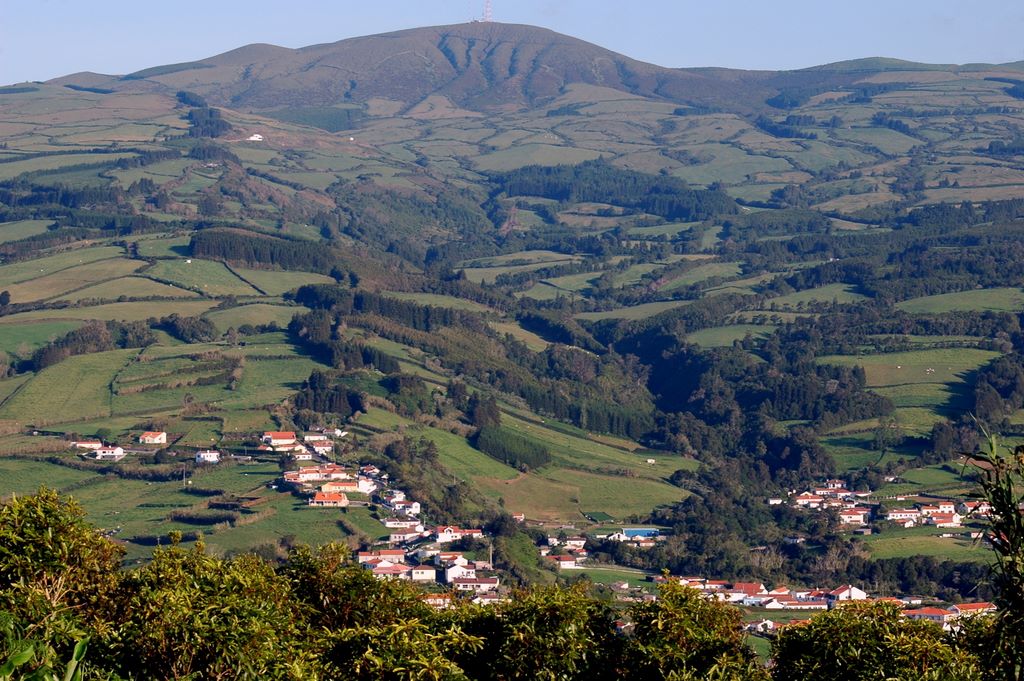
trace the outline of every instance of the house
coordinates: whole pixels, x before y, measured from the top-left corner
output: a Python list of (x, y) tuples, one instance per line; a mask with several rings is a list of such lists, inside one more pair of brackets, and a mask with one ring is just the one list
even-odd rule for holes
[(348, 497), (343, 493), (323, 492), (317, 492), (314, 497), (309, 500), (309, 506), (324, 507), (343, 508), (349, 505)]
[(309, 433), (303, 435), (303, 441), (307, 443), (324, 442), (328, 442), (329, 438), (325, 434), (321, 433)]
[(437, 580), (437, 569), (431, 566), (420, 565), (412, 568), (410, 572), (410, 577), (412, 581), (426, 581), (433, 582)]
[(837, 479), (831, 479), (825, 481), (825, 486), (830, 489), (841, 489), (845, 487), (845, 481)]
[(409, 528), (411, 529), (401, 530), (389, 534), (388, 541), (389, 544), (403, 544), (421, 539), (424, 536), (422, 531), (415, 528)]
[(451, 584), (456, 579), (476, 578), (476, 568), (473, 563), (457, 564), (453, 563), (444, 567), (444, 582)]
[(400, 500), (392, 503), (391, 507), (395, 512), (411, 516), (415, 516), (419, 515), (421, 511), (421, 507), (420, 503), (415, 501)]
[(435, 563), (436, 564), (441, 566), (449, 564), (467, 565), (470, 561), (464, 557), (463, 552), (439, 552), (433, 555)]
[(771, 610), (824, 610), (828, 608), (828, 602), (822, 599), (802, 600), (784, 597), (777, 597), (765, 603), (762, 607)]
[(69, 444), (74, 448), (92, 450), (98, 450), (104, 446), (102, 441), (98, 440), (79, 440), (77, 441), (73, 441)]
[(936, 504), (939, 513), (944, 514), (951, 514), (956, 512), (956, 504), (952, 501), (941, 501)]
[(356, 561), (360, 564), (375, 560), (388, 560), (393, 563), (402, 562), (405, 557), (405, 552), (401, 550), (378, 550), (374, 551), (358, 552)]
[(506, 602), (508, 599), (492, 591), (479, 593), (473, 598), (472, 603), (479, 605), (491, 605), (499, 603)]
[(357, 479), (357, 491), (364, 494), (371, 494), (378, 489), (378, 484), (371, 478), (363, 476), (359, 476)]
[(311, 448), (313, 452), (321, 456), (326, 456), (332, 453), (334, 450), (333, 444), (328, 442), (326, 443), (321, 443), (317, 442), (312, 444)]
[(296, 434), (291, 431), (268, 431), (263, 433), (262, 442), (272, 447), (284, 446), (288, 446), (296, 444)]
[(457, 578), (451, 582), (455, 590), (460, 591), (472, 591), (476, 593), (484, 593), (496, 591), (499, 585), (499, 579), (496, 577), (488, 578)]
[(990, 613), (995, 611), (995, 606), (989, 602), (979, 602), (975, 603), (962, 603), (951, 607), (950, 610), (956, 618), (981, 614)]
[(823, 500), (821, 496), (809, 493), (804, 493), (799, 495), (794, 499), (794, 503), (798, 506), (808, 508), (818, 508), (821, 504)]
[(453, 598), (451, 594), (443, 594), (430, 593), (424, 594), (421, 597), (425, 604), (438, 610), (446, 609), (451, 607)]
[(480, 538), (484, 535), (481, 529), (464, 529), (453, 526), (438, 526), (435, 531), (435, 540), (439, 543), (446, 543), (460, 540), (466, 538)]
[(903, 611), (902, 615), (912, 620), (922, 620), (934, 622), (940, 625), (945, 629), (949, 628), (948, 623), (957, 616), (951, 611), (933, 607), (926, 607), (917, 609)]
[(940, 527), (954, 528), (961, 527), (961, 516), (957, 513), (935, 513), (928, 518), (927, 522), (936, 527)]
[(96, 460), (107, 461), (119, 461), (125, 457), (125, 453), (122, 447), (118, 446), (112, 447), (100, 447), (95, 450), (95, 456)]
[(830, 601), (865, 600), (867, 597), (867, 593), (860, 589), (851, 585), (846, 585), (829, 592), (826, 597)]
[(549, 555), (547, 558), (556, 562), (557, 566), (561, 569), (569, 569), (577, 567), (577, 560), (575, 556), (569, 555)]
[(196, 463), (204, 463), (215, 464), (219, 463), (221, 455), (219, 451), (213, 450), (201, 450), (196, 452), (195, 459)]
[(320, 486), (320, 490), (324, 492), (358, 492), (358, 483), (355, 481), (347, 480), (334, 480), (324, 483)]
[(913, 519), (908, 519), (904, 520), (893, 521), (899, 527), (901, 527), (906, 529), (915, 527), (917, 525), (917, 521)]
[(373, 575), (379, 579), (402, 579), (407, 580), (411, 578), (411, 567), (403, 563), (393, 564), (388, 564), (382, 563), (374, 566), (371, 562), (364, 565), (370, 566)]
[(901, 521), (910, 520), (917, 521), (921, 516), (921, 512), (916, 509), (901, 508), (887, 511), (884, 519), (891, 521)]
[(781, 505), (784, 503), (784, 499), (779, 497), (774, 497), (767, 500), (768, 505), (774, 506), (775, 505)]
[(311, 452), (304, 450), (297, 450), (292, 453), (292, 458), (297, 461), (310, 461), (314, 458)]
[(867, 518), (871, 513), (870, 509), (864, 508), (854, 508), (840, 511), (839, 516), (840, 522), (846, 524), (859, 525), (863, 525), (867, 524)]
[(264, 137), (261, 134), (255, 133), (246, 138), (246, 141), (255, 142), (260, 142), (264, 141)]
[(415, 528), (417, 532), (422, 532), (424, 528), (416, 518), (404, 517), (389, 517), (381, 520), (385, 527), (391, 529), (398, 529), (411, 530)]
[(525, 513), (512, 513), (511, 516), (513, 520), (520, 523), (524, 523), (526, 519)]
[(732, 590), (751, 596), (761, 594), (767, 594), (768, 592), (763, 583), (755, 583), (737, 582), (732, 585)]
[(139, 437), (139, 444), (167, 444), (167, 433), (162, 431), (157, 432), (155, 431), (149, 431), (142, 433)]
[(568, 537), (562, 542), (567, 548), (572, 549), (583, 549), (586, 543), (586, 538), (581, 536), (575, 536), (573, 537)]
[(961, 503), (958, 509), (962, 515), (973, 516), (983, 516), (988, 515), (991, 511), (991, 505), (986, 501), (966, 501)]

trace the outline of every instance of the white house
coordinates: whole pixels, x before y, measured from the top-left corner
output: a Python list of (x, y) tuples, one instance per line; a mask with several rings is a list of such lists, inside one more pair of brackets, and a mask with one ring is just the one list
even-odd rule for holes
[(499, 585), (499, 580), (495, 577), (489, 578), (457, 578), (451, 582), (455, 590), (460, 591), (472, 591), (478, 593), (483, 593), (496, 591)]
[(100, 447), (95, 450), (95, 457), (97, 460), (112, 461), (119, 461), (125, 457), (125, 453), (122, 447), (118, 446), (112, 447)]
[(437, 571), (435, 567), (420, 565), (412, 568), (410, 575), (412, 581), (436, 581), (437, 577)]
[(79, 440), (70, 442), (71, 446), (79, 449), (98, 450), (104, 446), (102, 441), (98, 440)]
[(262, 442), (272, 447), (283, 446), (287, 446), (296, 444), (296, 436), (294, 432), (290, 431), (268, 431), (263, 434)]
[(201, 450), (196, 452), (195, 459), (196, 463), (206, 463), (215, 464), (219, 463), (221, 455), (219, 451), (213, 450)]
[(456, 564), (452, 563), (444, 568), (444, 581), (450, 584), (456, 579), (476, 578), (476, 570), (475, 565), (471, 563), (463, 564)]
[(246, 141), (255, 142), (260, 142), (264, 141), (264, 137), (259, 133), (255, 133), (246, 138)]
[(139, 444), (167, 444), (167, 433), (162, 431), (148, 431), (143, 433), (139, 437)]
[(860, 589), (851, 585), (846, 585), (830, 591), (827, 597), (830, 600), (836, 601), (859, 600), (863, 600), (867, 599), (867, 593)]
[(469, 537), (479, 538), (483, 536), (482, 529), (465, 529), (454, 526), (438, 526), (435, 531), (435, 540), (439, 543), (446, 543), (460, 540)]

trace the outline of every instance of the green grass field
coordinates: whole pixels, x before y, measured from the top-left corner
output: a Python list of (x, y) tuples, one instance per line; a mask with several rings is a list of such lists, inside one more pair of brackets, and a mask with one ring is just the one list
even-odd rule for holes
[(957, 415), (970, 407), (967, 393), (971, 373), (999, 356), (998, 352), (966, 348), (947, 348), (856, 356), (832, 356), (819, 358), (819, 362), (849, 366), (859, 365), (864, 368), (868, 388), (891, 399), (897, 407), (897, 415), (904, 429), (912, 433), (925, 433), (939, 419)]
[(618, 319), (635, 320), (644, 319), (666, 311), (687, 305), (693, 302), (688, 300), (680, 300), (676, 301), (664, 301), (640, 304), (633, 306), (598, 312), (587, 312), (574, 315), (578, 320), (597, 321), (607, 319)]
[(159, 282), (140, 276), (127, 276), (86, 287), (58, 297), (57, 300), (79, 301), (92, 299), (99, 300), (116, 300), (122, 296), (133, 298), (147, 298), (151, 297), (172, 298), (195, 298), (200, 295), (196, 292)]
[(179, 258), (188, 256), (191, 237), (187, 236), (151, 238), (140, 239), (137, 243), (138, 252), (140, 256), (147, 258)]
[[(991, 551), (968, 537), (971, 528), (955, 529), (944, 529), (925, 526), (916, 528), (893, 530), (865, 537), (864, 542), (873, 558), (878, 559), (919, 556), (930, 556), (946, 560), (987, 562), (991, 560)], [(945, 533), (962, 534), (964, 538), (956, 537), (939, 537)]]
[(551, 344), (538, 335), (523, 328), (518, 323), (512, 322), (497, 322), (491, 321), (490, 326), (500, 334), (507, 334), (522, 342), (530, 349), (534, 351), (543, 351)]
[(121, 247), (95, 247), (72, 250), (55, 255), (0, 266), (0, 287), (7, 289), (18, 283), (51, 275), (56, 272), (101, 260), (116, 258), (125, 254)]
[(243, 296), (254, 296), (259, 294), (252, 286), (242, 281), (223, 264), (215, 261), (187, 259), (157, 261), (154, 266), (146, 270), (145, 274), (156, 279), (168, 281), (179, 286), (200, 292), (207, 296), (216, 297), (232, 295)]
[(1024, 310), (1024, 292), (1019, 288), (994, 288), (996, 289), (974, 290), (916, 298), (898, 303), (896, 308), (912, 314), (937, 314), (954, 311), (986, 310), (1011, 312)]
[(81, 322), (71, 321), (58, 321), (56, 322), (41, 322), (7, 325), (0, 337), (0, 350), (9, 355), (27, 358), (34, 350), (82, 325)]
[(14, 241), (45, 233), (50, 225), (55, 223), (51, 220), (22, 220), (16, 221), (0, 223), (0, 243)]
[(412, 293), (385, 291), (381, 293), (388, 297), (409, 301), (424, 305), (485, 313), (495, 311), (487, 306), (473, 301), (447, 295), (424, 293)]
[(801, 291), (769, 299), (768, 304), (783, 308), (789, 308), (813, 302), (824, 303), (830, 303), (834, 301), (840, 303), (853, 303), (865, 300), (866, 296), (856, 292), (852, 286), (844, 284), (831, 284), (818, 288)]
[(737, 263), (729, 262), (727, 263), (709, 263), (700, 265), (671, 280), (661, 287), (660, 291), (670, 291), (699, 283), (713, 277), (733, 277), (739, 275), (741, 266)]
[(59, 490), (86, 479), (100, 477), (95, 474), (47, 462), (7, 458), (0, 458), (0, 498), (6, 498), (13, 494), (24, 495), (36, 492), (42, 485)]
[(258, 303), (209, 312), (205, 315), (222, 333), (231, 327), (237, 328), (245, 324), (258, 325), (274, 322), (280, 327), (285, 328), (296, 313), (300, 312), (303, 308), (281, 305), (273, 305)]
[(687, 341), (705, 347), (731, 347), (734, 341), (741, 340), (749, 333), (755, 339), (763, 338), (772, 334), (777, 327), (772, 325), (736, 324), (737, 325), (708, 328), (687, 335)]
[(269, 295), (277, 296), (306, 284), (332, 284), (336, 281), (329, 276), (308, 272), (291, 272), (267, 270), (260, 270), (234, 267), (233, 269), (241, 278), (257, 287)]
[(138, 349), (112, 351), (72, 357), (56, 365), (47, 368), (35, 376), (16, 394), (0, 407), (0, 419), (9, 419), (23, 423), (47, 424), (60, 423), (89, 418), (111, 415), (111, 396), (110, 385), (115, 375), (130, 359), (138, 354)]
[(0, 325), (15, 324), (28, 321), (69, 319), (74, 320), (113, 320), (134, 321), (143, 320), (156, 316), (164, 316), (176, 313), (182, 316), (193, 316), (200, 315), (216, 305), (216, 300), (197, 300), (195, 301), (184, 301), (162, 302), (157, 309), (151, 302), (135, 302), (111, 303), (89, 307), (42, 310), (37, 310), (0, 317)]
[(16, 284), (8, 288), (13, 302), (32, 302), (52, 298), (104, 281), (113, 279), (127, 275), (143, 267), (144, 262), (120, 258), (115, 258), (76, 266)]

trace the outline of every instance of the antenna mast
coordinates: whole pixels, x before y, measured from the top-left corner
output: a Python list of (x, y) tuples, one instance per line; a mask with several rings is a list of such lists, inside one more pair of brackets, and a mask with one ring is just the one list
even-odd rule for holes
[(492, 22), (493, 18), (492, 7), (492, 0), (485, 0), (484, 12), (482, 20), (483, 22), (488, 23)]

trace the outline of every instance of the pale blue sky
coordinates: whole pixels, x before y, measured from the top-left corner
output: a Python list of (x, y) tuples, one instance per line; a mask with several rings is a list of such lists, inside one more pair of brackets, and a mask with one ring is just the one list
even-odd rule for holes
[[(772, 69), (798, 68), (857, 57), (884, 56), (936, 63), (1024, 61), (1024, 2), (1017, 0), (761, 0), (750, 2), (735, 0), (493, 0), (495, 21), (539, 25), (586, 40), (639, 59), (670, 67), (701, 66)], [(79, 71), (125, 73), (156, 65), (201, 59), (256, 41), (294, 47), (419, 26), (459, 23), (482, 14), (483, 0), (392, 0), (316, 2), (309, 0), (177, 0), (166, 2), (139, 0), (0, 0), (0, 84), (46, 79)]]

